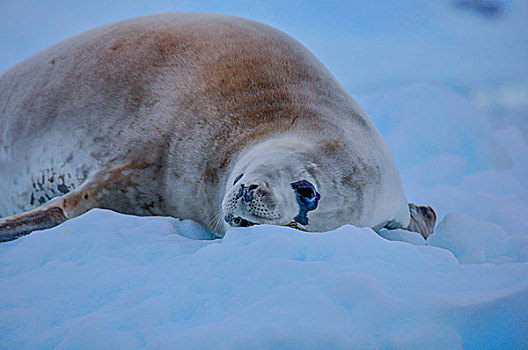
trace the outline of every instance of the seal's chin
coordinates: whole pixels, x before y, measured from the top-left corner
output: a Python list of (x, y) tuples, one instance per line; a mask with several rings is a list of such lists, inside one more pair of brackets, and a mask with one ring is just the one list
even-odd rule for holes
[[(248, 227), (256, 225), (259, 225), (260, 223), (253, 222), (245, 218), (239, 216), (235, 216), (231, 214), (229, 214), (224, 217), (224, 219), (230, 226), (235, 227)], [(303, 225), (293, 219), (291, 221), (285, 224), (280, 224), (277, 226), (285, 226), (290, 227), (304, 231), (308, 231), (308, 229)]]

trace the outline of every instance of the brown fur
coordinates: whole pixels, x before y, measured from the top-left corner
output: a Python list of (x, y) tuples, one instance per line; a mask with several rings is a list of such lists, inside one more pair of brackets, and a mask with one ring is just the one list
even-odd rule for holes
[[(206, 14), (162, 14), (133, 19), (103, 26), (68, 39), (40, 52), (0, 74), (0, 193), (0, 216), (14, 215), (22, 211), (29, 215), (52, 205), (62, 209), (66, 218), (74, 217), (95, 206), (138, 215), (167, 215), (194, 220), (215, 232), (214, 218), (218, 215), (228, 178), (240, 153), (256, 144), (284, 134), (313, 142), (315, 147), (305, 154), (314, 164), (338, 177), (333, 183), (347, 185), (353, 195), (347, 195), (335, 216), (335, 223), (370, 224), (370, 214), (376, 210), (376, 188), (388, 188), (382, 182), (394, 184), (397, 194), (387, 208), (387, 221), (397, 217), (408, 222), (406, 203), (396, 168), (380, 136), (367, 116), (317, 59), (298, 42), (281, 32), (263, 24), (229, 16)], [(68, 176), (68, 183), (59, 184), (49, 179), (40, 181), (38, 190), (31, 185), (49, 168), (59, 176)], [(67, 190), (71, 192), (38, 207), (35, 198), (48, 200)], [(322, 207), (332, 196), (322, 196)], [(12, 222), (12, 218), (4, 218), (0, 223)]]

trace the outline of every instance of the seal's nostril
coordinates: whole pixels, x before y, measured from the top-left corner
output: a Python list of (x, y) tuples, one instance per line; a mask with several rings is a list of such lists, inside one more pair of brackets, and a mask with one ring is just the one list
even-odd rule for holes
[(224, 216), (224, 221), (228, 223), (229, 224), (231, 224), (232, 221), (234, 216), (232, 215), (234, 214), (228, 214)]
[(244, 193), (244, 198), (245, 202), (250, 203), (253, 199), (253, 192), (257, 187), (258, 189), (258, 185), (254, 184), (253, 184), (246, 187)]

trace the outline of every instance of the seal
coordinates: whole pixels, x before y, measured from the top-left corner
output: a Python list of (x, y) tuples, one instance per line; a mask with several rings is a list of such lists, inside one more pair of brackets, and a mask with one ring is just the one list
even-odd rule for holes
[(0, 75), (0, 217), (0, 240), (7, 241), (36, 230), (52, 227), (96, 207), (137, 215), (161, 215), (195, 220), (220, 237), (228, 227), (261, 224), (284, 225), (308, 231), (327, 231), (348, 223), (375, 228), (409, 228), (426, 236), (432, 231), (436, 217), (430, 207), (415, 207), (410, 211), (394, 161), (380, 135), (365, 113), (313, 54), (289, 36), (271, 27), (249, 20), (223, 15), (190, 13), (152, 15), (109, 24), (67, 39), (30, 57)]

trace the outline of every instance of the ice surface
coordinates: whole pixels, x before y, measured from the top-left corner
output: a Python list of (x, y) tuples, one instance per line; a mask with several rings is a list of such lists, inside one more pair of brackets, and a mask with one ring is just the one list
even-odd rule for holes
[(0, 301), (0, 342), (3, 348), (159, 348), (351, 348), (446, 348), (491, 346), (495, 344), (509, 348), (525, 346), (528, 329), (528, 263), (519, 263), (462, 265), (448, 250), (385, 240), (369, 229), (346, 226), (328, 233), (306, 233), (289, 228), (265, 226), (229, 230), (223, 240), (191, 240), (178, 234), (186, 225), (174, 219), (130, 217), (103, 210), (94, 210), (58, 227), (31, 235), (0, 246), (0, 287), (3, 292)]
[(379, 233), (380, 236), (389, 240), (394, 241), (400, 241), (410, 243), (416, 245), (425, 245), (425, 239), (418, 233), (405, 230), (401, 229), (391, 229), (393, 230), (382, 229)]

